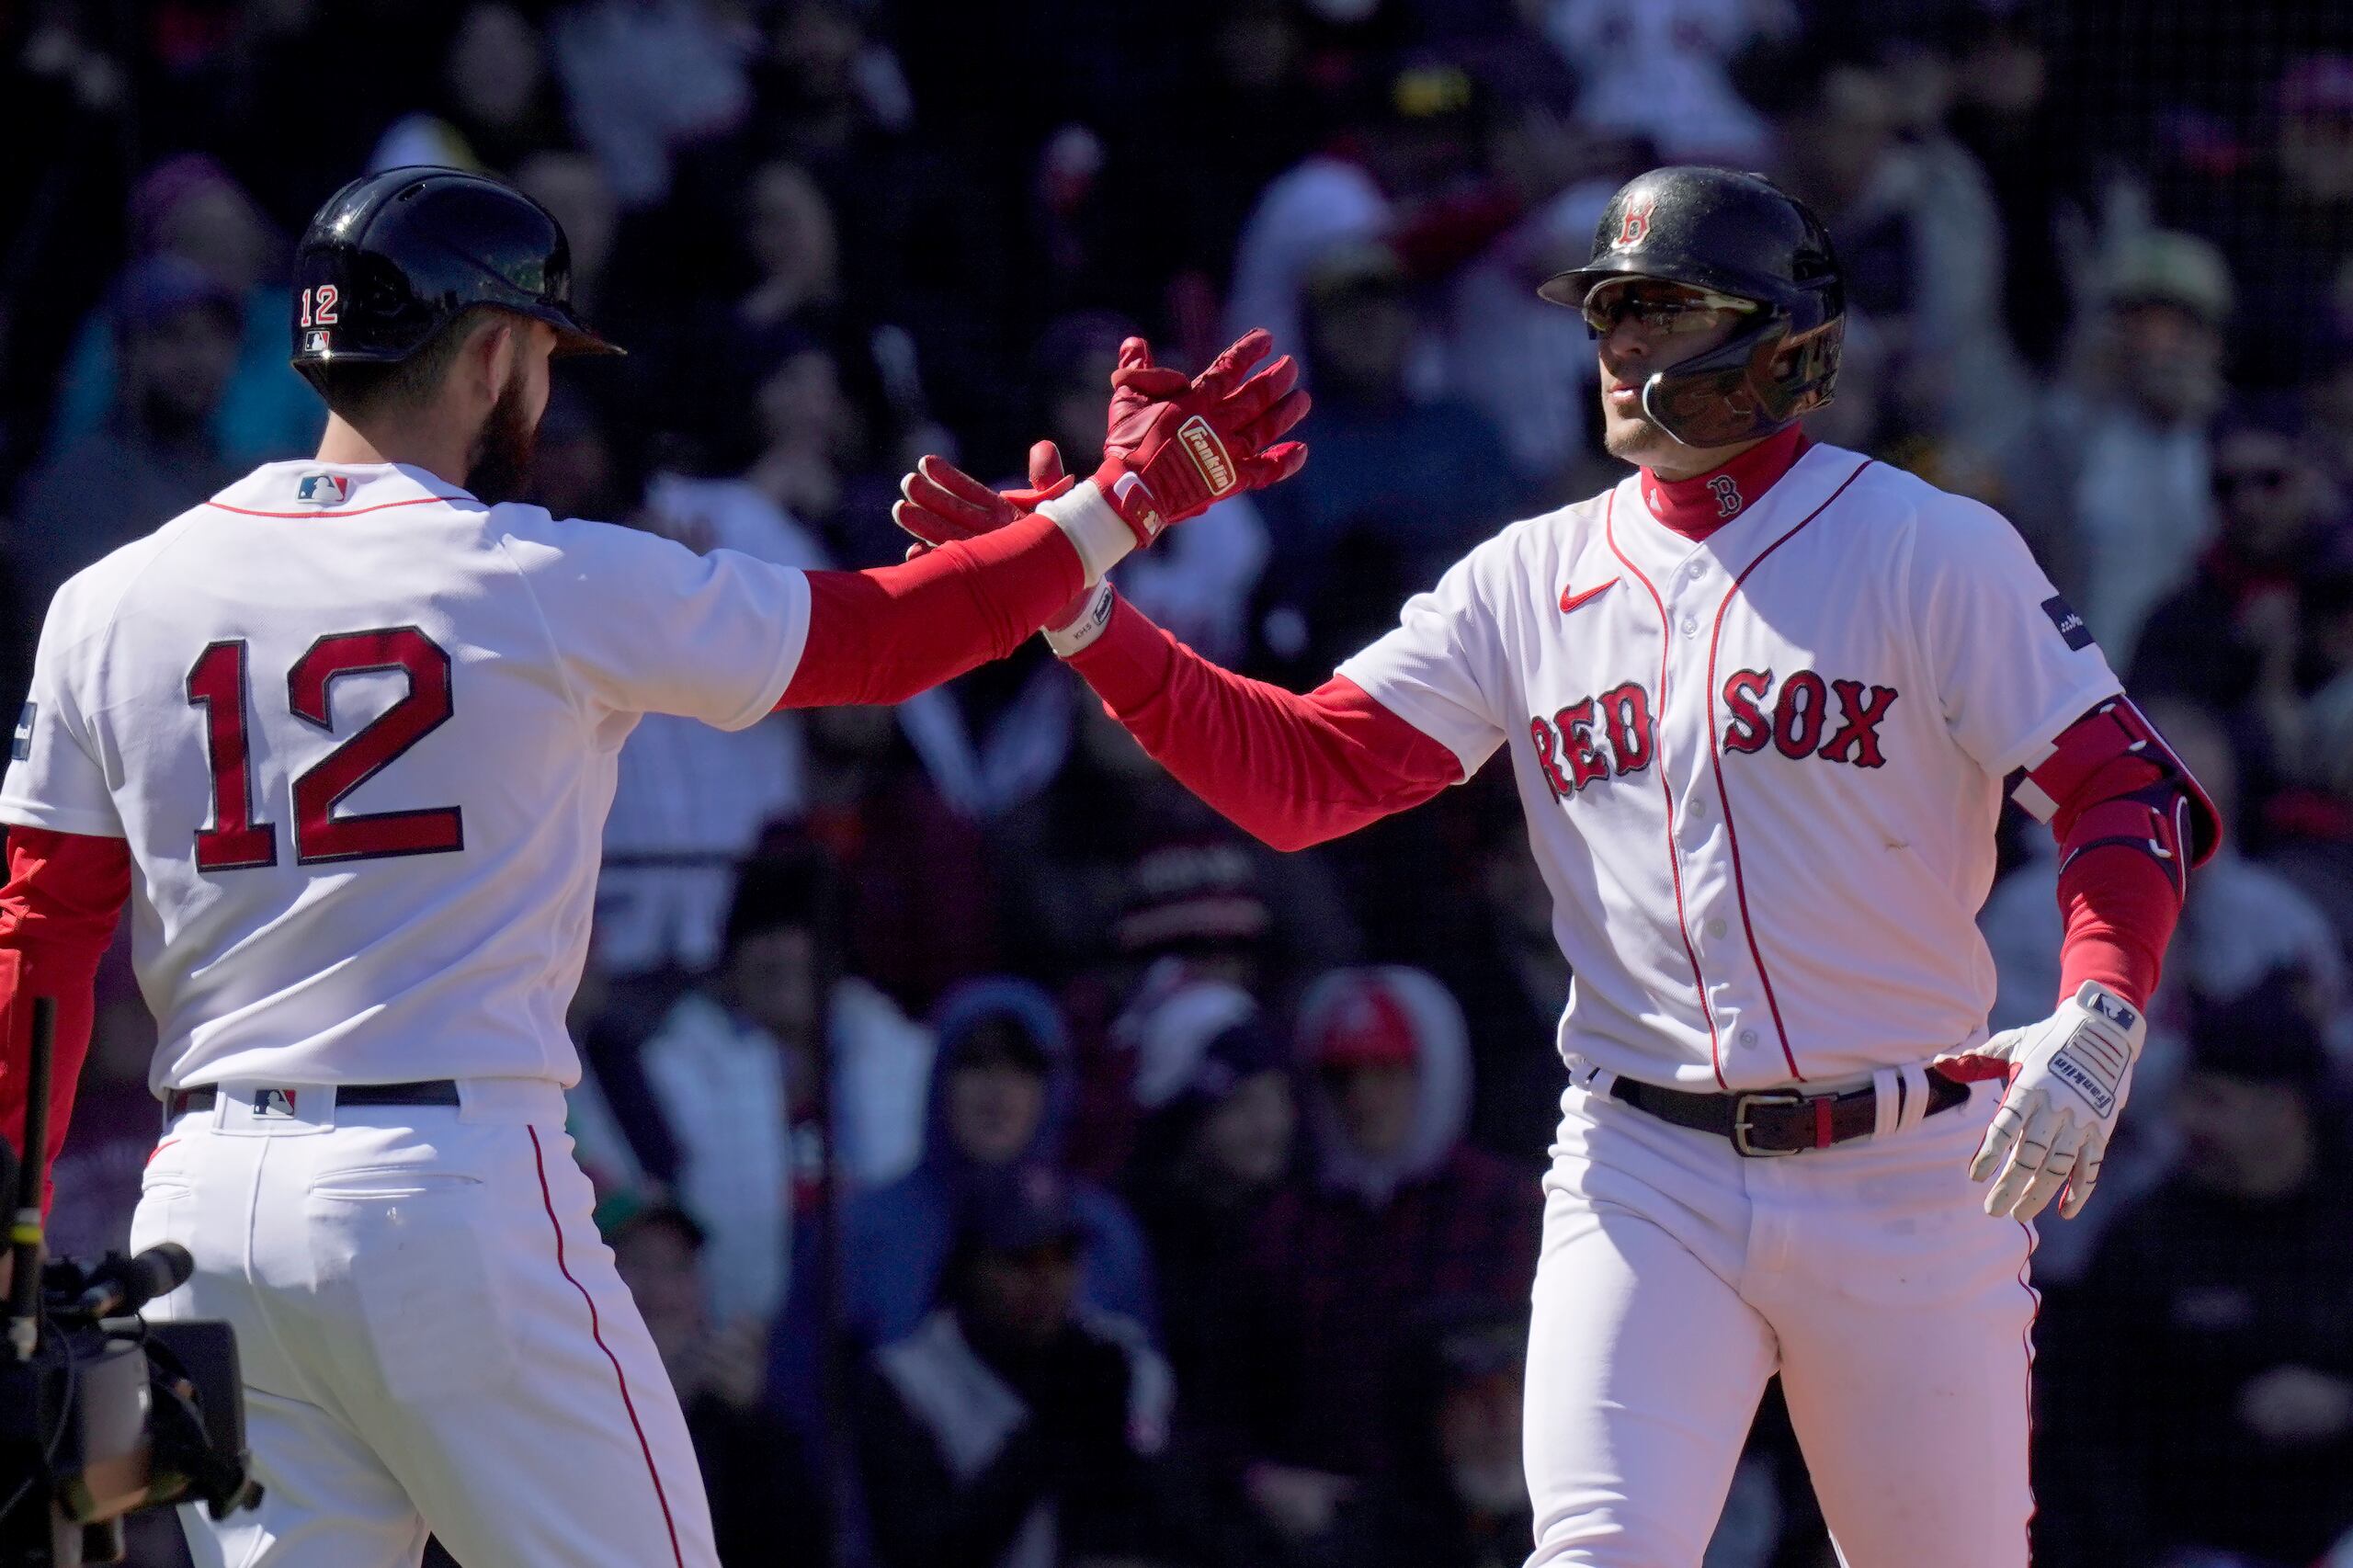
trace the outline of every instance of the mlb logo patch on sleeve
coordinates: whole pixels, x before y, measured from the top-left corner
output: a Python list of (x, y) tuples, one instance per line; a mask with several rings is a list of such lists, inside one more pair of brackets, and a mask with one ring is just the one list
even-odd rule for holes
[(14, 733), (10, 753), (12, 760), (22, 761), (30, 757), (38, 703), (28, 700), (23, 704), (18, 722)]
[(2078, 613), (2075, 611), (2063, 596), (2055, 594), (2041, 603), (2041, 609), (2050, 619), (2070, 649), (2079, 651), (2091, 645), (2094, 640), (2088, 626)]

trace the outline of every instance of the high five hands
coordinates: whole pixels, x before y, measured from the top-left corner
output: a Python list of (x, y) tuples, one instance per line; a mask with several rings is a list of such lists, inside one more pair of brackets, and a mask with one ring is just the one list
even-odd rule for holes
[[(1298, 472), (1307, 459), (1305, 444), (1282, 438), (1307, 415), (1311, 400), (1297, 385), (1298, 366), (1287, 354), (1255, 370), (1272, 347), (1269, 334), (1254, 328), (1219, 356), (1196, 378), (1154, 363), (1149, 344), (1134, 336), (1122, 343), (1113, 375), (1103, 461), (1091, 478), (1142, 546), (1173, 524), (1197, 517), (1221, 499), (1276, 483)], [(937, 456), (926, 456), (902, 483), (902, 500), (892, 508), (895, 522), (920, 541), (915, 552), (1003, 527), (1073, 487), (1051, 442), (1040, 442), (1030, 450), (1030, 487), (997, 494)]]

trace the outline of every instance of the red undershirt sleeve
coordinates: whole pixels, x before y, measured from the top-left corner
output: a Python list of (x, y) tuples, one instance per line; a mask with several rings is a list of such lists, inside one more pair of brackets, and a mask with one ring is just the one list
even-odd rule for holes
[(2161, 978), (2163, 955), (2179, 917), (2180, 897), (2172, 880), (2151, 856), (2125, 845), (2109, 844), (2092, 846), (2066, 862), (2059, 877), (2058, 896), (2065, 928), (2061, 949), (2061, 1001), (2072, 998), (2084, 980), (2097, 980), (2144, 1010)]
[(932, 551), (904, 564), (863, 571), (811, 571), (810, 624), (804, 651), (778, 708), (899, 703), (992, 659), (1004, 657), (1084, 589), (1085, 576), (1076, 551), (1052, 519), (1034, 514), (996, 530)]
[(131, 859), (125, 841), (17, 825), (8, 828), (6, 885), (0, 892), (0, 1133), (22, 1152), (31, 1040), (31, 998), (40, 994), (56, 999), (54, 1057), (47, 1143), (51, 1165), (64, 1141), (94, 1017), (94, 984), (97, 965), (111, 939), (131, 883)]
[(1374, 700), (1353, 682), (1338, 676), (1303, 696), (1236, 675), (1205, 660), (1121, 600), (1101, 636), (1068, 661), (1145, 750), (1199, 798), (1246, 831), (1278, 849), (1293, 850), (1335, 838), (1427, 800), (1462, 778), (1461, 765), (1452, 751)]

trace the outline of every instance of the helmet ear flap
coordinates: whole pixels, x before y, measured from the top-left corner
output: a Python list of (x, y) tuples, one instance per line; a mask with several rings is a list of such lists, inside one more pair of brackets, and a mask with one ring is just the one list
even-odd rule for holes
[(1718, 348), (1651, 375), (1644, 384), (1642, 402), (1646, 416), (1684, 445), (1698, 448), (1723, 446), (1775, 434), (1832, 400), (1844, 334), (1844, 317), (1836, 316), (1792, 333), (1790, 312), (1776, 307)]

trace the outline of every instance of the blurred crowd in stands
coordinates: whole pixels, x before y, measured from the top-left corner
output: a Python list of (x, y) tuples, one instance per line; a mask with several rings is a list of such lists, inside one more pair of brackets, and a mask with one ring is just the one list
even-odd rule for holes
[[(429, 162), (497, 171), (555, 210), (570, 233), (582, 312), (631, 356), (564, 372), (539, 442), (537, 500), (799, 565), (896, 560), (887, 504), (922, 451), (1007, 477), (1036, 437), (1091, 465), (1116, 345), (1137, 330), (1187, 368), (1249, 324), (1301, 357), (1316, 399), (1305, 473), (1224, 506), (1120, 570), (1127, 593), (1204, 652), (1269, 678), (1310, 685), (1498, 526), (1604, 486), (1586, 328), (1531, 290), (1586, 250), (1607, 194), (1654, 162), (1764, 169), (1824, 214), (1844, 256), (1851, 309), (1839, 398), (1810, 428), (1992, 503), (2014, 521), (2224, 812), (2231, 841), (2192, 884), (2111, 1174), (2085, 1219), (2042, 1226), (2037, 1561), (2059, 1568), (2299, 1568), (2353, 1560), (2353, 10), (2294, 0), (1199, 0), (1181, 8), (1071, 0), (12, 0), (0, 15), (0, 532), (13, 690), (56, 584), (264, 460), (309, 453), (324, 412), (287, 366), (290, 243), (332, 189), (366, 168)], [(1520, 1337), (1560, 1074), (1551, 1040), (1570, 976), (1498, 769), (1417, 812), (1320, 851), (1279, 858), (1233, 835), (1166, 780), (1037, 643), (901, 709), (778, 716), (737, 735), (652, 718), (624, 750), (591, 971), (572, 1017), (585, 1062), (574, 1127), (612, 1243), (691, 1415), (730, 1568), (1510, 1568), (1529, 1540), (1518, 1456)], [(117, 955), (65, 1163), (52, 1240), (85, 1253), (120, 1244), (157, 1116), (143, 1079), (153, 1028)], [(1830, 1559), (1788, 1427), (1769, 1399), (1709, 1560), (1711, 1568), (1819, 1568)], [(2051, 845), (2013, 821), (1984, 924), (1999, 968), (1998, 1028), (2049, 1011), (2060, 931)]]

